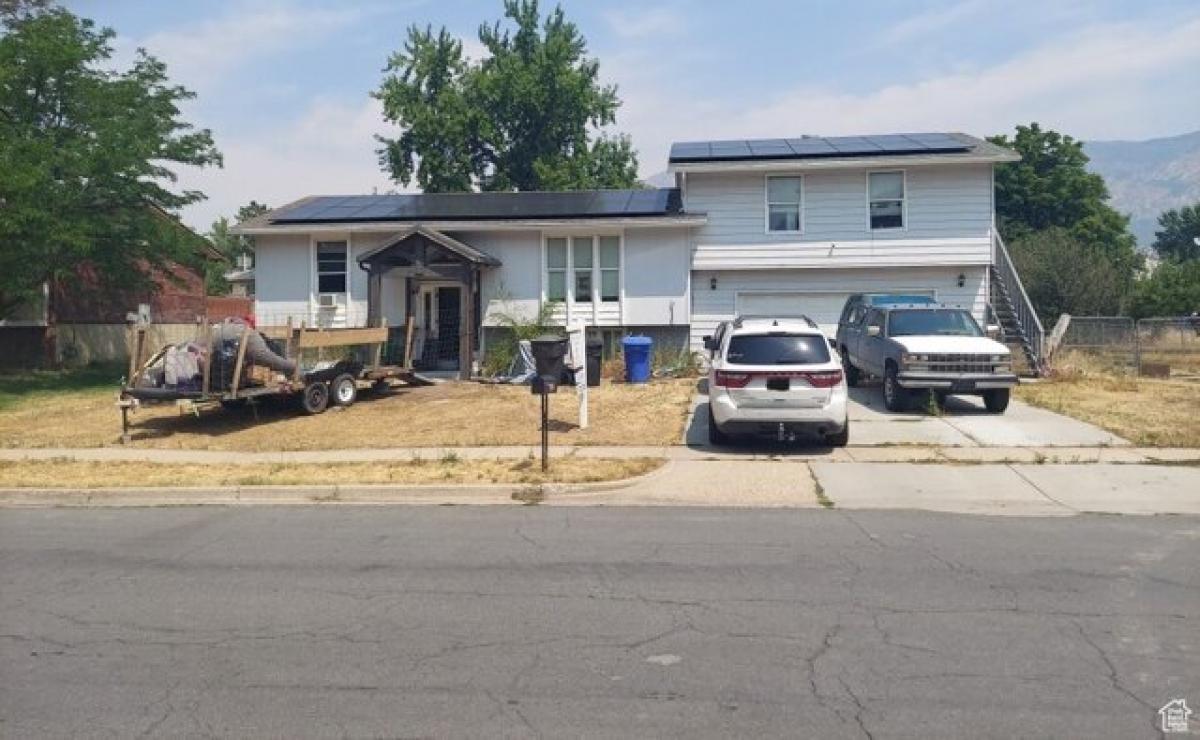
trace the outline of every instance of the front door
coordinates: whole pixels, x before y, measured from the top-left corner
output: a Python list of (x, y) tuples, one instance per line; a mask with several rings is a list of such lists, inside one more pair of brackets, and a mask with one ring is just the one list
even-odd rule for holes
[(455, 371), (459, 369), (462, 289), (458, 286), (436, 285), (422, 285), (419, 292), (417, 325), (419, 330), (420, 346), (415, 353), (415, 364), (418, 369), (429, 370)]

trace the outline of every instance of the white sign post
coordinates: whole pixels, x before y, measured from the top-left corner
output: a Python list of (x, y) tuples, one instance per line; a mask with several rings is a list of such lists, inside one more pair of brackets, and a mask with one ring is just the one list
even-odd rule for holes
[(586, 326), (581, 322), (572, 322), (568, 330), (569, 349), (572, 366), (576, 368), (575, 377), (576, 388), (579, 405), (579, 429), (586, 429), (588, 425), (588, 412), (587, 397), (588, 387), (586, 345)]

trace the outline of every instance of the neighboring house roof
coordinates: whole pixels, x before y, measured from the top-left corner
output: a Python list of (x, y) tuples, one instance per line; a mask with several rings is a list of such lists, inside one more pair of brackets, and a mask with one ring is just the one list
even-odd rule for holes
[(253, 268), (248, 268), (244, 269), (235, 269), (224, 273), (224, 279), (230, 283), (253, 282), (255, 278)]
[(618, 190), (492, 192), (368, 195), (348, 196), (314, 196), (302, 199), (241, 223), (234, 228), (234, 232), (246, 234), (269, 232), (283, 227), (316, 224), (374, 224), (403, 223), (446, 224), (494, 222), (591, 220), (647, 220), (696, 216), (684, 212), (680, 190), (673, 188)]
[(884, 158), (940, 159), (985, 162), (1015, 161), (1020, 157), (1010, 150), (962, 133), (913, 133), (831, 137), (803, 136), (799, 138), (681, 142), (673, 143), (668, 161), (673, 168), (677, 165), (760, 162), (879, 159)]

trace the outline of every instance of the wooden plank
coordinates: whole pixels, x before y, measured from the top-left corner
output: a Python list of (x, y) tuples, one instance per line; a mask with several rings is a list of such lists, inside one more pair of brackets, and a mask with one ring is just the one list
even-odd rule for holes
[(413, 359), (412, 355), (415, 324), (415, 317), (411, 311), (406, 318), (406, 328), (404, 352), (404, 367), (411, 370), (413, 367)]
[(295, 360), (295, 368), (292, 380), (298, 383), (301, 378), (301, 344), (300, 340), (305, 328), (305, 322), (302, 321), (299, 329), (296, 329), (289, 344), (294, 354), (289, 358)]
[(261, 327), (257, 330), (268, 338), (272, 339), (285, 340), (290, 338), (292, 330), (291, 319), (289, 316), (288, 324), (284, 326), (273, 326)]
[(138, 385), (143, 373), (144, 368), (143, 363), (143, 358), (145, 347), (145, 338), (146, 330), (144, 326), (138, 326), (135, 332), (135, 336), (134, 363), (136, 370), (133, 376), (130, 380), (130, 384), (134, 386)]
[[(376, 367), (380, 366), (382, 359), (382, 352), (385, 344), (381, 342), (375, 346), (373, 357), (372, 366)], [(387, 322), (386, 317), (380, 317), (378, 324), (379, 324), (379, 328), (385, 329), (385, 343), (389, 332), (387, 332)]]
[(300, 335), (299, 348), (316, 348), (378, 343), (387, 341), (387, 327), (368, 328), (319, 330), (304, 331)]
[(238, 391), (248, 342), (248, 337), (252, 329), (247, 325), (245, 325), (240, 339), (237, 356), (235, 364), (235, 371), (233, 376), (230, 394), (232, 398), (237, 398)]

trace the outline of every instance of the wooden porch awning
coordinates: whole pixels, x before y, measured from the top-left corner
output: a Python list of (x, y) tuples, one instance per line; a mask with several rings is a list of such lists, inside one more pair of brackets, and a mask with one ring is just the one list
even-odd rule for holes
[(436, 264), (463, 263), (478, 267), (493, 267), (502, 265), (500, 260), (473, 247), (433, 229), (422, 226), (414, 226), (388, 239), (386, 245), (358, 256), (357, 261), (364, 270), (375, 273), (385, 272), (395, 267), (427, 266)]

